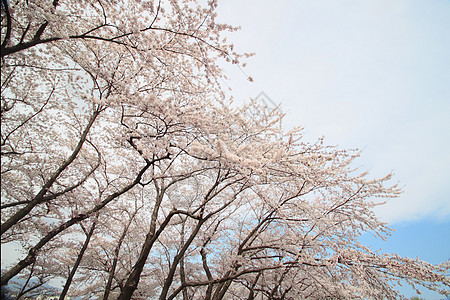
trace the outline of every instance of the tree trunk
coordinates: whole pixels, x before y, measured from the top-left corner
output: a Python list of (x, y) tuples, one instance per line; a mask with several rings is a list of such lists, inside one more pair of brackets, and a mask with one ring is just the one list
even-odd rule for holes
[(99, 214), (97, 214), (94, 220), (88, 233), (87, 233), (85, 241), (82, 247), (75, 263), (68, 277), (64, 286), (63, 290), (60, 295), (59, 300), (63, 300), (65, 297), (67, 293), (72, 282), (74, 276), (80, 264), (86, 250), (89, 244), (91, 238), (94, 232), (96, 226), (98, 215)]
[(108, 279), (103, 298), (103, 300), (107, 300), (112, 286), (112, 282), (114, 278), (115, 270), (117, 265), (119, 254), (123, 241), (125, 238), (129, 228), (135, 216), (138, 211), (138, 209), (136, 209), (136, 210), (132, 216), (131, 216), (129, 221), (127, 225), (124, 229), (121, 236), (120, 237), (117, 245), (114, 251), (114, 257), (110, 272), (109, 273)]
[(232, 281), (231, 279), (227, 281), (218, 286), (215, 293), (214, 294), (212, 299), (215, 300), (219, 300), (223, 299), (224, 296), (226, 292), (231, 284), (233, 280)]
[(147, 235), (138, 259), (133, 267), (132, 271), (129, 276), (118, 298), (118, 299), (123, 300), (127, 300), (131, 299), (132, 295), (136, 289), (139, 282), (140, 276), (151, 249), (154, 243), (170, 221), (173, 216), (175, 215), (176, 211), (171, 211), (159, 228), (154, 234), (148, 233)]
[[(184, 255), (180, 260), (180, 274), (181, 284), (184, 285), (185, 285), (186, 281), (185, 268), (184, 259)], [(185, 244), (184, 243), (185, 235), (185, 220), (184, 218), (182, 222), (181, 237), (181, 245)], [(183, 300), (188, 300), (188, 294), (187, 287), (185, 287), (182, 292), (183, 298)]]
[(194, 239), (197, 235), (201, 227), (206, 220), (207, 219), (200, 219), (195, 228), (191, 234), (189, 238), (183, 246), (179, 253), (175, 256), (174, 260), (164, 283), (163, 289), (160, 295), (159, 300), (165, 300), (167, 297), (168, 292), (171, 285), (172, 284), (174, 275), (177, 267), (180, 261), (183, 257), (186, 251)]

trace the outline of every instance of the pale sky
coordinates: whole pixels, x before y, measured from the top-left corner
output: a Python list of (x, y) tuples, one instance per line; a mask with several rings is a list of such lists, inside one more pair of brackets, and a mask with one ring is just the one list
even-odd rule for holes
[(311, 141), (323, 135), (328, 143), (345, 148), (363, 148), (362, 158), (355, 162), (363, 170), (368, 170), (372, 176), (380, 177), (391, 171), (395, 173), (393, 184), (398, 181), (405, 191), (403, 195), (377, 210), (381, 219), (393, 223), (434, 219), (444, 222), (450, 215), (450, 0), (425, 1), (407, 0), (284, 0), (280, 1), (258, 0), (226, 0), (219, 3), (219, 21), (242, 26), (241, 31), (228, 35), (239, 51), (256, 52), (256, 56), (247, 61), (245, 73), (254, 77), (255, 83), (247, 82), (245, 76), (237, 67), (225, 67), (236, 103), (257, 96), (262, 90), (276, 103), (281, 103), (286, 116), (286, 127), (299, 125), (305, 128), (306, 138)]
[[(286, 127), (303, 126), (309, 142), (325, 135), (325, 142), (345, 148), (363, 148), (362, 156), (355, 164), (363, 170), (369, 170), (371, 176), (381, 177), (391, 171), (395, 174), (393, 182), (399, 182), (405, 191), (400, 198), (394, 199), (377, 210), (378, 216), (396, 230), (386, 242), (365, 235), (361, 240), (375, 250), (419, 259), (436, 264), (450, 259), (450, 42), (450, 0), (295, 0), (225, 0), (220, 2), (218, 14), (222, 22), (242, 26), (242, 30), (229, 35), (239, 51), (257, 52), (243, 71), (254, 78), (253, 84), (246, 81), (245, 75), (237, 67), (226, 67), (232, 94), (238, 103), (257, 96), (262, 90), (276, 103), (281, 103), (286, 116)], [(424, 299), (442, 299), (442, 295), (422, 289)], [(404, 288), (403, 292), (409, 297), (416, 296), (412, 289)]]

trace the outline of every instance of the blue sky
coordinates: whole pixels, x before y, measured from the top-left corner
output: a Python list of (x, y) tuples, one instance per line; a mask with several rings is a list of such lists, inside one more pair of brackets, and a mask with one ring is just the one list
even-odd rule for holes
[[(394, 181), (404, 188), (402, 196), (377, 209), (378, 216), (397, 230), (387, 242), (368, 240), (374, 248), (436, 263), (450, 258), (450, 25), (450, 0), (368, 0), (364, 1), (348, 0), (248, 0), (244, 1), (226, 0), (219, 3), (219, 19), (223, 22), (242, 26), (241, 31), (229, 35), (239, 51), (256, 52), (256, 56), (249, 60), (244, 72), (254, 78), (254, 83), (249, 83), (244, 73), (235, 67), (224, 67), (229, 79), (227, 83), (236, 102), (255, 97), (263, 90), (276, 104), (281, 102), (286, 116), (286, 128), (299, 125), (305, 128), (305, 138), (311, 141), (323, 135), (328, 143), (345, 148), (363, 148), (362, 156), (355, 164), (364, 170), (368, 170), (372, 176), (379, 177), (394, 171)], [(426, 299), (440, 299), (435, 295), (426, 295)]]
[[(403, 257), (418, 258), (433, 264), (437, 264), (450, 259), (450, 244), (447, 237), (450, 237), (450, 227), (448, 222), (443, 222), (425, 218), (425, 219), (407, 222), (403, 222), (391, 225), (394, 230), (387, 241), (381, 241), (369, 234), (363, 236), (360, 240), (364, 244), (373, 248), (373, 250), (379, 250), (383, 253), (397, 253)], [(443, 299), (443, 296), (437, 293), (429, 291), (423, 288), (419, 288), (423, 294), (418, 296), (427, 299)], [(400, 290), (408, 297), (417, 296), (412, 288), (404, 287)]]

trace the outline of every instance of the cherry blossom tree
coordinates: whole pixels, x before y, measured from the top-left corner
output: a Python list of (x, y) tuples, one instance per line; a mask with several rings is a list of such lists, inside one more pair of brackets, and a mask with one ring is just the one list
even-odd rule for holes
[(389, 184), (391, 175), (375, 180), (351, 165), (360, 153), (326, 145), (321, 138), (314, 144), (303, 142), (300, 127), (287, 132), (282, 127), (283, 116), (279, 109), (270, 111), (254, 102), (239, 107), (226, 99), (220, 85), (224, 77), (219, 66), (220, 60), (236, 64), (251, 54), (237, 54), (222, 35), (237, 28), (216, 23), (216, 1), (200, 4), (195, 1), (124, 1), (102, 0), (70, 1), (2, 1), (1, 44), (1, 100), (2, 244), (19, 243), (23, 256), (2, 271), (2, 286), (19, 277), (28, 278), (19, 291), (23, 295), (53, 280), (62, 280), (60, 300), (68, 295), (86, 298), (210, 299), (401, 298), (394, 285), (402, 283), (424, 287), (447, 294), (449, 262), (434, 266), (422, 261), (374, 252), (358, 242), (358, 237), (367, 231), (386, 239), (390, 229), (375, 216), (372, 208), (401, 193), (396, 185)]

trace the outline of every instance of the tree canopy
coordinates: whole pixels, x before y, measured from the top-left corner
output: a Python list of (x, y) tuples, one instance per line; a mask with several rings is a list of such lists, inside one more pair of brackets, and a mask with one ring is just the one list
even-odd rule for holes
[(238, 107), (223, 94), (221, 60), (236, 65), (251, 54), (237, 53), (223, 35), (238, 28), (216, 22), (217, 0), (199, 4), (195, 1), (35, 0), (2, 1), (1, 22), (1, 244), (19, 243), (24, 256), (2, 271), (1, 286), (19, 279), (24, 283), (21, 293), (31, 292), (53, 280), (63, 280), (60, 299), (69, 296), (109, 299), (344, 299), (352, 298), (393, 299), (400, 297), (395, 284), (405, 283), (447, 293), (449, 262), (437, 265), (392, 254), (380, 254), (359, 243), (358, 237), (367, 231), (385, 239), (391, 230), (373, 213), (373, 208), (402, 192), (396, 185), (389, 184), (391, 175), (376, 179), (352, 166), (360, 152), (327, 145), (320, 138), (314, 144), (303, 141), (301, 127), (287, 132), (282, 127), (283, 114), (277, 109), (269, 111), (254, 101)]

